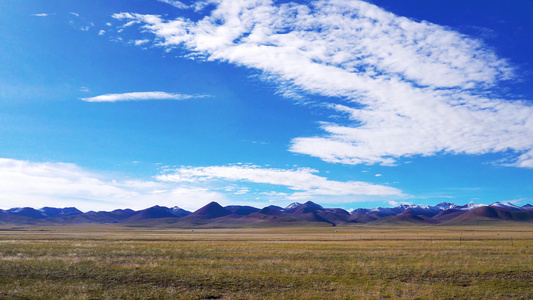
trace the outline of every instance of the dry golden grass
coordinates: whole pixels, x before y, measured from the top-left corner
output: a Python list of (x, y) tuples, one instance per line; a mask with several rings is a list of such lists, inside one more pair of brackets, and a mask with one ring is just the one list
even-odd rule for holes
[(396, 227), (290, 228), (219, 229), (207, 230), (126, 228), (107, 226), (59, 226), (47, 228), (26, 227), (13, 230), (9, 227), (0, 228), (0, 298), (13, 299), (533, 299), (533, 228), (529, 226), (469, 227)]

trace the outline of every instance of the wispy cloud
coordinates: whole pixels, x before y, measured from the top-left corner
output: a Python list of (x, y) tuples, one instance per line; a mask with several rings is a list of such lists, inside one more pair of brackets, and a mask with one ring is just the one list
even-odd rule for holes
[(135, 40), (134, 43), (136, 46), (139, 46), (144, 44), (149, 43), (149, 40), (145, 39), (143, 40)]
[(31, 14), (31, 16), (42, 17), (46, 17), (49, 15), (45, 13), (40, 13), (38, 14)]
[(392, 201), (388, 201), (388, 204), (392, 207), (398, 206), (401, 205), (412, 205), (414, 204), (410, 202), (400, 201), (402, 202)]
[(328, 180), (327, 178), (316, 175), (317, 170), (307, 168), (291, 169), (263, 168), (251, 165), (232, 165), (230, 166), (190, 167), (182, 167), (172, 171), (168, 174), (156, 176), (157, 179), (164, 182), (188, 182), (195, 183), (214, 180), (221, 180), (235, 182), (241, 181), (262, 184), (267, 184), (275, 186), (283, 186), (295, 192), (287, 196), (288, 199), (304, 199), (315, 196), (404, 196), (402, 192), (398, 189), (386, 186), (357, 181), (349, 181), (345, 182)]
[(202, 0), (194, 1), (194, 3), (190, 5), (185, 4), (181, 1), (175, 0), (159, 0), (157, 1), (162, 2), (173, 6), (179, 9), (194, 9), (195, 11), (199, 11), (203, 10), (206, 6), (210, 4), (216, 3), (220, 0)]
[(189, 6), (180, 1), (174, 0), (159, 0), (157, 1), (162, 2), (168, 4), (169, 4), (179, 9), (185, 9), (189, 8)]
[(513, 69), (507, 61), (500, 58), (481, 41), (428, 22), (419, 22), (395, 15), (365, 1), (349, 0), (313, 1), (306, 5), (293, 3), (275, 4), (271, 1), (242, 1), (220, 0), (210, 14), (198, 21), (181, 18), (167, 20), (160, 16), (129, 13), (114, 14), (113, 18), (133, 24), (140, 24), (142, 32), (156, 35), (156, 45), (169, 49), (184, 47), (190, 50), (192, 55), (212, 61), (223, 61), (263, 71), (265, 78), (276, 79), (285, 95), (299, 95), (303, 92), (342, 99), (344, 104), (330, 104), (331, 113), (348, 117), (342, 122), (322, 124), (323, 134), (315, 136), (295, 138), (290, 145), (290, 151), (313, 156), (328, 162), (348, 164), (374, 164), (393, 165), (399, 157), (435, 155), (439, 153), (462, 154), (484, 154), (512, 150), (520, 154), (506, 165), (533, 168), (533, 107), (521, 101), (509, 101), (494, 95), (500, 81), (514, 78)]
[(173, 93), (169, 93), (156, 91), (157, 92), (137, 92), (117, 94), (106, 94), (88, 98), (79, 98), (82, 100), (88, 102), (108, 102), (131, 101), (135, 101), (158, 100), (182, 100), (194, 98), (199, 98), (208, 97), (205, 95), (190, 95)]
[(502, 161), (502, 164), (507, 166), (511, 166), (529, 168), (533, 168), (533, 149), (522, 154), (515, 159), (507, 160)]
[(87, 31), (91, 30), (91, 28), (95, 27), (95, 24), (85, 18), (80, 17), (77, 13), (70, 13), (71, 16), (69, 21), (69, 25), (73, 28), (83, 31), (87, 32)]

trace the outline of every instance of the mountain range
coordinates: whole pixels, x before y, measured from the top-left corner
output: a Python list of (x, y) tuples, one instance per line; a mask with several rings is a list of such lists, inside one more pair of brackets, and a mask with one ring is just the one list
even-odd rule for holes
[(230, 205), (224, 207), (214, 201), (193, 212), (176, 207), (154, 206), (143, 210), (121, 209), (110, 211), (90, 211), (85, 213), (73, 207), (60, 208), (46, 207), (36, 209), (28, 207), (0, 210), (0, 225), (46, 225), (89, 224), (117, 224), (128, 226), (207, 227), (266, 226), (295, 226), (312, 225), (343, 226), (355, 224), (385, 225), (390, 224), (419, 224), (432, 225), (489, 224), (500, 221), (519, 222), (533, 222), (533, 205), (516, 206), (510, 203), (503, 203), (497, 202), (490, 205), (471, 204), (459, 205), (444, 202), (433, 206), (409, 205), (401, 205), (394, 207), (380, 207), (372, 209), (360, 208), (349, 212), (340, 208), (325, 208), (318, 204), (309, 201), (304, 203), (293, 203), (284, 208), (272, 205), (261, 209), (249, 206)]

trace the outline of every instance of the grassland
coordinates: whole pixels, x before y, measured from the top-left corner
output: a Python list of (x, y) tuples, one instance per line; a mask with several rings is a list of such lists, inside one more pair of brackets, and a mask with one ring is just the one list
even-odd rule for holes
[(187, 230), (183, 229), (150, 229), (96, 226), (75, 226), (0, 228), (0, 299), (533, 299), (533, 229), (531, 225), (521, 226), (502, 225), (497, 227), (346, 227), (222, 229)]

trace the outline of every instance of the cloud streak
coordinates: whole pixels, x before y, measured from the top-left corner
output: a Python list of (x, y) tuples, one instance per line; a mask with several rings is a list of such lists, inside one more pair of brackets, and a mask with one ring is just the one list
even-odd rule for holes
[(292, 3), (275, 4), (269, 0), (242, 1), (220, 0), (207, 15), (196, 22), (182, 17), (169, 20), (160, 16), (125, 13), (112, 15), (116, 19), (140, 26), (140, 32), (155, 34), (155, 45), (171, 50), (178, 47), (189, 51), (191, 55), (211, 61), (222, 61), (262, 71), (267, 79), (274, 79), (279, 83), (284, 95), (297, 95), (301, 92), (341, 99), (342, 105), (330, 103), (331, 114), (345, 116), (346, 120), (321, 124), (322, 135), (293, 138), (289, 151), (314, 156), (331, 163), (394, 165), (398, 158), (419, 155), (428, 156), (440, 153), (461, 154), (474, 154), (515, 152), (519, 155), (504, 164), (511, 166), (531, 168), (533, 164), (533, 107), (524, 101), (511, 101), (495, 96), (499, 82), (515, 77), (512, 66), (505, 60), (500, 58), (481, 41), (429, 22), (417, 22), (391, 13), (363, 1), (349, 0), (312, 1), (307, 5)]
[(187, 5), (180, 1), (174, 0), (159, 0), (157, 1), (162, 2), (173, 6), (179, 9), (187, 9), (188, 7)]
[(194, 98), (200, 98), (207, 97), (204, 95), (190, 95), (173, 93), (169, 93), (157, 91), (155, 92), (137, 92), (117, 94), (106, 94), (88, 98), (80, 98), (80, 100), (88, 102), (112, 102), (135, 101), (163, 100), (184, 100)]
[(295, 192), (288, 196), (289, 199), (304, 199), (315, 196), (406, 196), (399, 190), (388, 186), (371, 184), (366, 182), (354, 181), (342, 182), (329, 180), (316, 174), (317, 170), (307, 168), (291, 169), (262, 168), (257, 166), (249, 165), (233, 165), (231, 166), (189, 167), (182, 167), (171, 172), (172, 173), (156, 176), (157, 179), (164, 182), (190, 182), (194, 183), (215, 180), (221, 180), (233, 182), (237, 182), (241, 181), (262, 184), (267, 184), (275, 186), (283, 186)]

